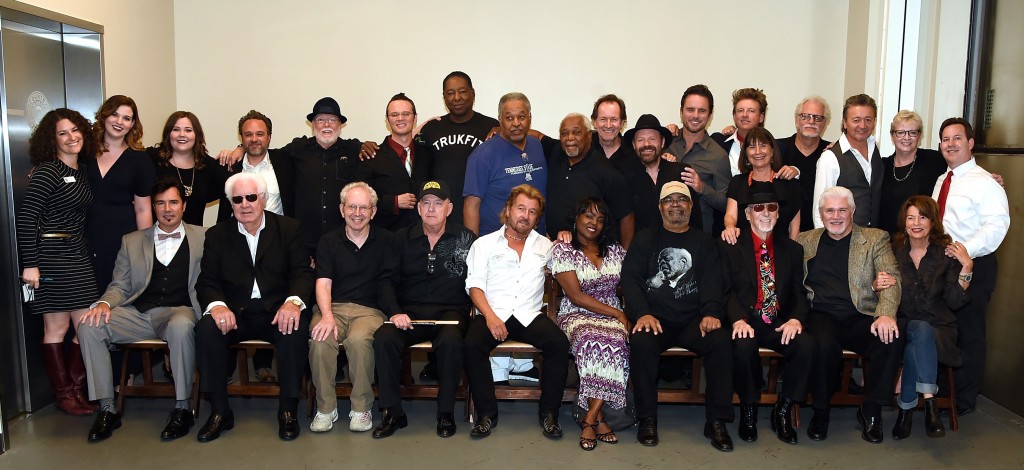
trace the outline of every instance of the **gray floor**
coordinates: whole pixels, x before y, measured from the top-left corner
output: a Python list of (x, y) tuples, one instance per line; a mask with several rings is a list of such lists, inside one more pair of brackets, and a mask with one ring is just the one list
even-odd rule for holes
[[(343, 417), (331, 433), (315, 434), (308, 431), (308, 420), (302, 417), (303, 433), (295, 442), (282, 442), (276, 437), (276, 399), (231, 399), (237, 426), (213, 443), (200, 444), (194, 434), (173, 442), (163, 443), (158, 437), (171, 403), (165, 400), (130, 399), (123, 426), (107, 441), (91, 445), (85, 438), (93, 418), (79, 418), (61, 414), (53, 406), (10, 422), (12, 450), (0, 457), (0, 469), (84, 469), (283, 468), (326, 468), (335, 466), (349, 468), (413, 467), (418, 468), (866, 468), (1024, 468), (1024, 419), (983, 398), (976, 412), (962, 418), (960, 431), (937, 440), (925, 437), (919, 412), (911, 439), (897, 442), (888, 437), (895, 412), (885, 412), (886, 441), (878, 446), (862, 441), (856, 427), (853, 408), (835, 408), (827, 442), (812, 442), (802, 432), (799, 446), (783, 445), (771, 434), (765, 418), (768, 408), (761, 408), (760, 440), (752, 445), (738, 441), (734, 453), (716, 452), (702, 436), (703, 410), (698, 406), (666, 405), (659, 408), (661, 445), (650, 449), (635, 443), (635, 428), (619, 433), (622, 442), (616, 445), (600, 444), (594, 452), (584, 452), (577, 447), (578, 430), (572, 424), (567, 405), (563, 406), (561, 419), (568, 432), (560, 441), (543, 438), (536, 421), (536, 403), (502, 402), (499, 425), (490, 438), (475, 442), (468, 437), (469, 424), (460, 423), (457, 435), (445, 440), (434, 435), (434, 403), (426, 401), (405, 402), (411, 424), (389, 439), (373, 440), (368, 433), (350, 433)], [(339, 401), (340, 408), (346, 412), (348, 401)], [(810, 411), (804, 411), (804, 420), (809, 420)], [(729, 429), (735, 436), (735, 423)]]

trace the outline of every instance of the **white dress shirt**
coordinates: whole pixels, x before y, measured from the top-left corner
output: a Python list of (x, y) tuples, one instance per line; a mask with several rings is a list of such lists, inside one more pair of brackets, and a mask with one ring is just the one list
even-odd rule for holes
[[(823, 151), (816, 165), (816, 172), (812, 203), (812, 218), (815, 228), (820, 228), (824, 226), (818, 209), (820, 196), (826, 189), (835, 186), (840, 175), (840, 166), (836, 155), (830, 151)], [(870, 183), (872, 177), (871, 156), (875, 153), (876, 140), (874, 136), (869, 136), (867, 140), (868, 148), (868, 156), (866, 157), (852, 147), (845, 133), (840, 136), (834, 145), (838, 145), (841, 153), (851, 151), (864, 172), (865, 179)]]
[(499, 230), (481, 237), (472, 244), (467, 259), (467, 269), (466, 289), (468, 293), (474, 287), (483, 291), (490, 306), (499, 319), (506, 323), (513, 316), (524, 326), (528, 326), (539, 314), (543, 304), (544, 282), (545, 276), (544, 269), (550, 258), (552, 242), (535, 231), (531, 231), (525, 242), (521, 258), (516, 251), (508, 246), (508, 239), (504, 236), (506, 227), (504, 224)]
[[(170, 232), (164, 232), (158, 225), (154, 225), (154, 231), (153, 235), (155, 255), (158, 261), (166, 267), (173, 259), (185, 238), (184, 227), (184, 223), (179, 223), (178, 227)], [(176, 233), (180, 233), (178, 238), (167, 237), (161, 241), (159, 235), (172, 235)]]
[(268, 151), (264, 156), (261, 162), (256, 165), (251, 165), (248, 160), (249, 156), (246, 154), (242, 160), (242, 172), (260, 175), (266, 183), (267, 190), (265, 210), (272, 212), (278, 215), (284, 215), (280, 187), (274, 168), (270, 160)]
[[(954, 240), (963, 244), (971, 257), (975, 258), (994, 253), (1003, 240), (1008, 230), (1010, 222), (1007, 197), (1004, 189), (994, 180), (989, 172), (978, 166), (975, 158), (971, 159), (952, 170), (953, 176), (948, 192), (942, 221), (946, 231)], [(948, 174), (948, 168), (947, 173), (939, 176), (933, 191), (933, 198), (937, 201), (943, 184)]]
[(729, 163), (732, 176), (740, 175), (739, 163), (741, 154), (743, 151), (742, 145), (736, 135), (734, 132), (725, 142), (733, 142), (728, 153)]

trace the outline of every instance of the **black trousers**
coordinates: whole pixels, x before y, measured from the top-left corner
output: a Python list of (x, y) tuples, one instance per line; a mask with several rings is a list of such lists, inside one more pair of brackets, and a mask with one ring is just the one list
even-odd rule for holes
[(733, 365), (735, 389), (741, 404), (750, 405), (758, 402), (763, 385), (763, 380), (759, 348), (764, 347), (784, 355), (786, 362), (783, 371), (783, 382), (780, 395), (797, 402), (803, 402), (808, 395), (810, 378), (816, 353), (815, 342), (804, 332), (791, 339), (788, 345), (782, 345), (782, 333), (774, 331), (777, 326), (766, 324), (758, 317), (747, 320), (755, 331), (754, 338), (738, 338), (733, 341), (734, 351)]
[(418, 326), (404, 331), (391, 324), (384, 324), (375, 331), (373, 345), (379, 393), (378, 402), (379, 406), (384, 409), (393, 408), (401, 409), (401, 374), (403, 366), (403, 353), (408, 346), (430, 340), (437, 355), (438, 387), (437, 408), (438, 413), (454, 413), (456, 391), (463, 369), (463, 329), (467, 319), (463, 312), (456, 310), (443, 310), (430, 319), (459, 321), (460, 325)]
[(642, 332), (633, 333), (630, 338), (630, 364), (637, 417), (642, 418), (657, 416), (657, 385), (660, 355), (669, 348), (678, 345), (694, 352), (704, 358), (704, 368), (707, 378), (705, 390), (706, 418), (730, 421), (735, 417), (732, 404), (733, 384), (733, 348), (730, 328), (724, 327), (715, 330), (702, 337), (699, 328), (702, 318), (697, 316), (683, 327), (670, 327), (662, 324), (663, 332), (657, 335), (652, 332)]
[[(569, 353), (569, 342), (565, 333), (549, 318), (542, 314), (532, 320), (528, 326), (524, 326), (514, 317), (509, 318), (505, 323), (508, 334), (508, 339), (527, 343), (542, 350), (541, 387), (540, 410), (556, 412), (560, 407), (568, 373)], [(497, 415), (498, 409), (489, 357), (492, 350), (501, 343), (492, 336), (482, 315), (478, 315), (471, 320), (464, 342), (464, 362), (477, 417)]]
[(818, 356), (817, 365), (811, 381), (811, 393), (813, 400), (813, 409), (817, 412), (828, 413), (830, 398), (837, 388), (842, 362), (842, 349), (849, 349), (868, 358), (869, 362), (865, 379), (865, 412), (871, 415), (876, 415), (882, 406), (887, 406), (893, 404), (896, 373), (903, 355), (904, 345), (904, 332), (900, 331), (900, 337), (887, 345), (870, 332), (870, 327), (877, 317), (860, 314), (839, 321), (832, 314), (812, 309), (808, 315), (804, 333), (816, 342)]
[(282, 334), (276, 325), (271, 324), (275, 312), (267, 312), (258, 299), (253, 299), (246, 307), (235, 313), (237, 328), (222, 335), (211, 315), (205, 315), (196, 325), (197, 362), (200, 374), (201, 391), (209, 394), (213, 412), (225, 412), (227, 403), (227, 384), (228, 364), (235, 359), (227, 347), (238, 342), (248, 340), (261, 340), (274, 344), (278, 360), (278, 377), (281, 390), (280, 399), (299, 399), (302, 377), (307, 369), (310, 313), (308, 309), (302, 312), (298, 328), (289, 335)]
[(955, 371), (957, 394), (957, 407), (963, 409), (974, 408), (982, 385), (986, 356), (986, 315), (987, 307), (995, 288), (998, 271), (998, 264), (994, 253), (974, 259), (973, 277), (969, 290), (971, 297), (970, 303), (957, 312), (958, 338), (957, 342), (962, 356), (962, 366)]

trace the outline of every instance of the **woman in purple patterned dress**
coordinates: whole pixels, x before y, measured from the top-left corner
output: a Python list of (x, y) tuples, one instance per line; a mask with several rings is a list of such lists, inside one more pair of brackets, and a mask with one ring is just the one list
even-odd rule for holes
[(583, 420), (580, 446), (585, 450), (593, 450), (598, 440), (608, 443), (615, 443), (619, 440), (604, 420), (601, 408), (606, 401), (614, 410), (624, 408), (629, 368), (628, 322), (616, 294), (625, 249), (612, 238), (617, 231), (607, 206), (599, 199), (590, 198), (581, 201), (573, 212), (575, 216), (571, 243), (558, 242), (552, 249), (551, 271), (565, 293), (561, 301), (557, 324), (567, 334), (580, 376), (578, 403), (587, 412)]

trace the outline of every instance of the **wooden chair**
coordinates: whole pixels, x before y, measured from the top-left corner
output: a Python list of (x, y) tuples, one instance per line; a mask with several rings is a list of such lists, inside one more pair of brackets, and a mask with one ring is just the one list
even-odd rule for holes
[[(116, 404), (118, 412), (123, 415), (125, 411), (125, 401), (127, 397), (169, 398), (174, 399), (176, 396), (174, 382), (158, 382), (153, 380), (151, 353), (157, 351), (162, 354), (168, 351), (168, 347), (165, 341), (157, 339), (151, 339), (128, 343), (119, 344), (124, 352), (122, 360), (121, 375), (119, 379), (119, 391)], [(128, 367), (130, 354), (141, 354), (143, 385), (136, 385), (129, 380)], [(192, 373), (194, 377), (190, 401), (193, 413), (197, 415), (199, 411), (200, 401), (198, 373), (194, 370), (188, 372), (174, 371), (175, 374)]]

